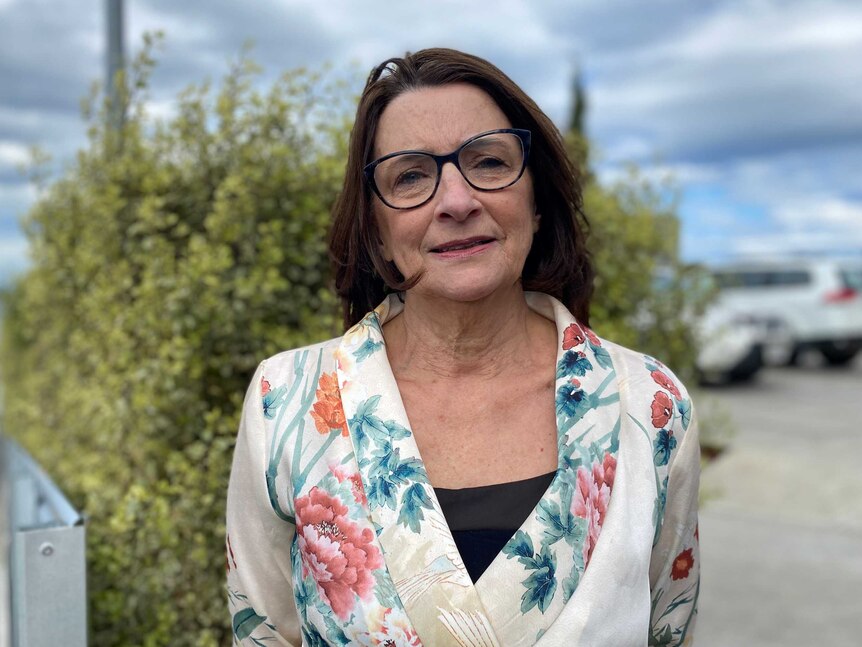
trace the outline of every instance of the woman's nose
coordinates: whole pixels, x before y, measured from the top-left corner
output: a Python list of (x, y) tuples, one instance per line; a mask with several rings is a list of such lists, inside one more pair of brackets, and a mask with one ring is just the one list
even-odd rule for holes
[(451, 163), (447, 163), (442, 166), (440, 181), (437, 191), (437, 197), (435, 215), (440, 216), (448, 216), (460, 220), (466, 218), (476, 211), (480, 205), (475, 195), (475, 191), (467, 182), (459, 170)]

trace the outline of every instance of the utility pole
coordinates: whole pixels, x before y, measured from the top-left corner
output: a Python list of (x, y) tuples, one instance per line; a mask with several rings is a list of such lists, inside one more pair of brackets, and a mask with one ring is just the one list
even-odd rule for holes
[(125, 63), (123, 37), (123, 0), (106, 0), (106, 15), (107, 37), (106, 60), (106, 92), (109, 102), (109, 115), (111, 127), (119, 131), (122, 127), (125, 117), (119, 89), (117, 85), (117, 73), (124, 69)]

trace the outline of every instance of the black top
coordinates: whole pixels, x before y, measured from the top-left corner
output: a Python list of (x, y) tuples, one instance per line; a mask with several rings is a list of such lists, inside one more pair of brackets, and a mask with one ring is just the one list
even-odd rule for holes
[(553, 472), (521, 481), (459, 489), (435, 488), (435, 492), (460, 554), (471, 579), (475, 583), (508, 541), (530, 515), (550, 485), (556, 472)]

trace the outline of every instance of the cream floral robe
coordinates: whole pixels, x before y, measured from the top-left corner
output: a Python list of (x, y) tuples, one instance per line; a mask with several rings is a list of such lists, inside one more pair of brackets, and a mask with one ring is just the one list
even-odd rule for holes
[(261, 363), (246, 397), (229, 487), (227, 515), (228, 594), (236, 645), (559, 646), (681, 645), (691, 643), (699, 589), (697, 518), (699, 451), (696, 420), (686, 390), (660, 362), (601, 339), (574, 319), (563, 305), (545, 294), (527, 293), (529, 307), (556, 323), (559, 339), (555, 404), (558, 428), (558, 469), (550, 486), (534, 510), (474, 586), (469, 578), (428, 478), (387, 359), (380, 325), (401, 312), (401, 302), (393, 295), (341, 338), (277, 355)]

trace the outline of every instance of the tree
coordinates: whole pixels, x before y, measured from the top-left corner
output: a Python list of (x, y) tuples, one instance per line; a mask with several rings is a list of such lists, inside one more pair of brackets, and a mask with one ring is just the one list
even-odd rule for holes
[(223, 504), (242, 397), (258, 360), (279, 351), (335, 335), (340, 317), (330, 289), (325, 233), (333, 200), (341, 182), (351, 99), (343, 89), (303, 70), (286, 74), (264, 95), (252, 89), (256, 68), (243, 56), (215, 92), (206, 84), (188, 89), (179, 97), (176, 115), (160, 123), (146, 117), (146, 89), (152, 64), (150, 42), (131, 69), (122, 94), (128, 117), (120, 132), (108, 126), (108, 111), (89, 112), (89, 145), (54, 183), (46, 188), (25, 221), (33, 253), (33, 267), (7, 295), (2, 358), (6, 425), (51, 473), (88, 517), (88, 569), (93, 643), (100, 645), (212, 645), (229, 643), (223, 584), (224, 558)]

